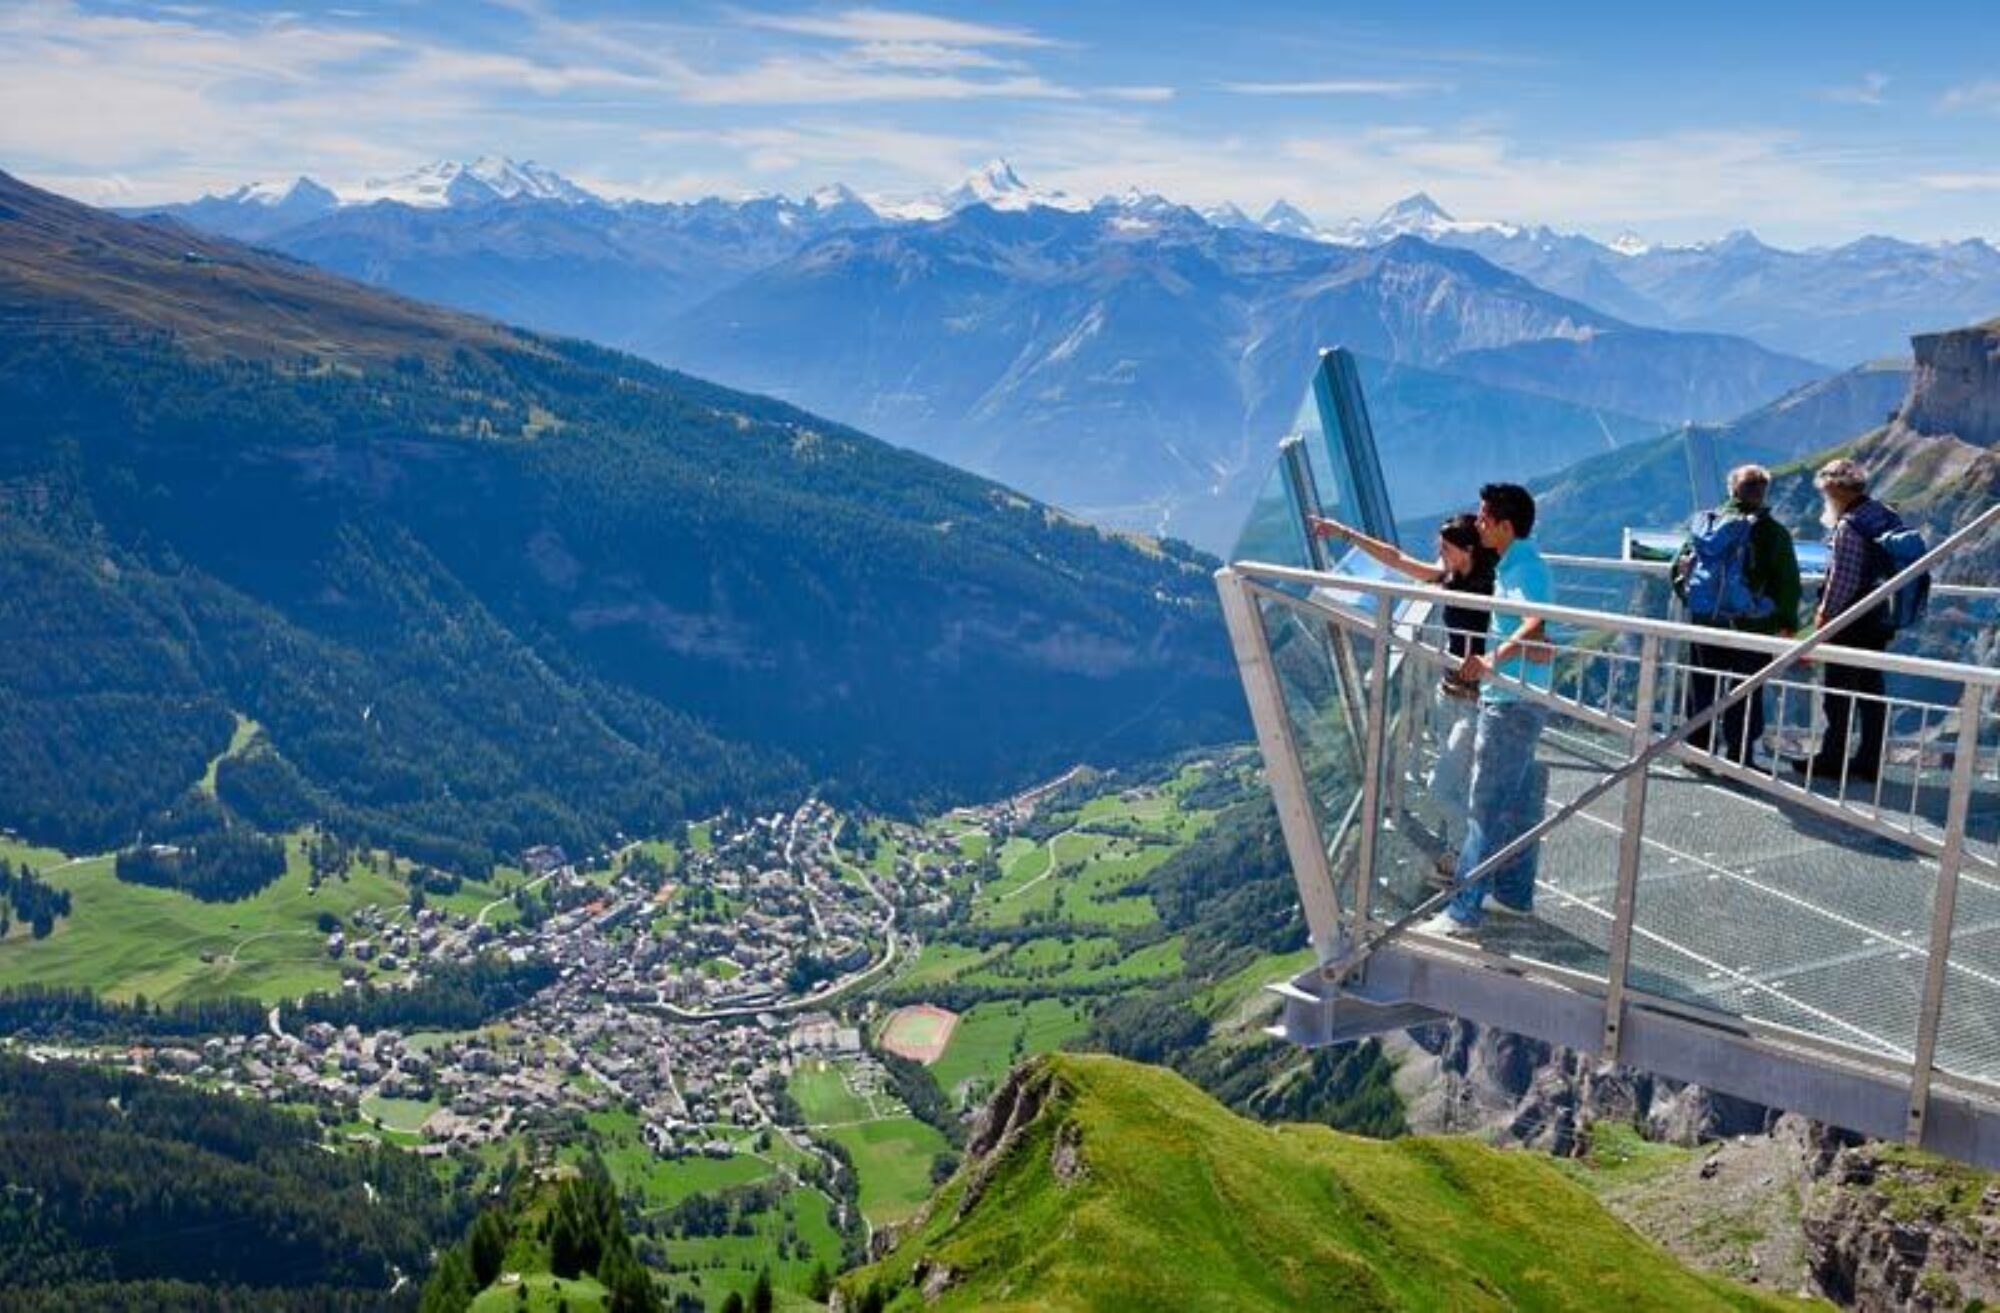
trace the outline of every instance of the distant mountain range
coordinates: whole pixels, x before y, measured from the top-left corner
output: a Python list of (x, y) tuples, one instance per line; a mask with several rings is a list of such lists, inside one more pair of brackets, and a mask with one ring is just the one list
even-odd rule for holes
[(1259, 232), (1218, 229), (1184, 208), (997, 211), (980, 205), (938, 222), (831, 233), (669, 320), (640, 350), (708, 375), (845, 416), (881, 434), (1056, 500), (1093, 519), (1173, 532), (1208, 547), (1226, 544), (1294, 413), (1319, 347), (1338, 342), (1369, 358), (1372, 404), (1397, 505), (1429, 511), (1470, 497), (1482, 477), (1537, 472), (1690, 417), (1733, 415), (1819, 375), (1816, 367), (1736, 339), (1641, 330), (1549, 293), (1470, 254), (1404, 237), (1379, 248), (1335, 248)]
[(1898, 350), (1911, 329), (2000, 309), (2000, 255), (1980, 241), (1929, 247), (1874, 238), (1829, 252), (1781, 252), (1742, 236), (1696, 247), (1652, 247), (1630, 233), (1611, 242), (1499, 222), (1458, 220), (1421, 193), (1368, 220), (1325, 226), (1283, 201), (1253, 219), (1234, 205), (1199, 211), (1138, 191), (1091, 201), (1031, 187), (1005, 160), (994, 160), (951, 188), (897, 202), (831, 186), (809, 196), (665, 203), (605, 199), (539, 165), (491, 157), (370, 181), (342, 196), (306, 178), (143, 212), (259, 243), (373, 284), (549, 331), (585, 337), (798, 402), (1105, 521), (1223, 548), (1294, 409), (1316, 350), (1337, 343), (1363, 354), (1398, 509), (1416, 514), (1459, 502), (1486, 476), (1547, 474), (1591, 453), (1689, 422), (1726, 422), (1842, 365)]
[(274, 829), (322, 819), (348, 837), (462, 868), (547, 840), (589, 851), (616, 833), (662, 833), (675, 819), (819, 787), (888, 806), (995, 794), (1084, 760), (1110, 762), (1242, 734), (1241, 702), (1204, 559), (1095, 529), (1004, 488), (774, 401), (724, 389), (580, 342), (551, 340), (403, 299), (251, 248), (99, 212), (0, 177), (0, 607), (0, 821), (34, 839), (86, 852), (126, 841), (184, 795), (229, 745), (233, 712), (262, 726), (259, 747), (216, 768), (216, 792), (242, 818)]
[(1208, 212), (1211, 221), (1266, 230), (1339, 245), (1377, 246), (1404, 236), (1467, 249), (1546, 288), (1639, 325), (1747, 336), (1770, 348), (1838, 367), (1905, 351), (1910, 335), (1984, 317), (2000, 308), (2000, 249), (1981, 239), (1923, 244), (1870, 235), (1837, 247), (1796, 251), (1767, 246), (1747, 230), (1692, 245), (1655, 245), (1628, 231), (1607, 242), (1542, 226), (1455, 218), (1426, 193), (1418, 193), (1387, 208), (1372, 221), (1350, 219), (1326, 227), (1282, 201), (1253, 224), (1235, 206)]

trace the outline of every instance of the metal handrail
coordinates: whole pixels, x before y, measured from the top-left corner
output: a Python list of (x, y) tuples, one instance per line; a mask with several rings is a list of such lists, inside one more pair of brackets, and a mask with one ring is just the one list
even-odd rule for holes
[[(1478, 884), (1535, 845), (1548, 833), (1672, 750), (1692, 734), (1713, 724), (1730, 708), (1760, 694), (1762, 688), (1787, 667), (1812, 654), (1958, 548), (2000, 521), (2000, 503), (1994, 504), (1925, 553), (1923, 557), (1881, 582), (1846, 610), (1801, 640), (1782, 645), (1778, 654), (1701, 712), (1647, 743), (1642, 750), (1480, 862), (1472, 871), (1460, 873), (1458, 885), (1424, 900), (1372, 937), (1358, 940), (1350, 954), (1326, 968), (1326, 977), (1337, 985), (1358, 969), (1370, 953), (1399, 937), (1455, 897), (1460, 888)], [(1605, 614), (1562, 608), (1540, 607), (1516, 613), (1574, 620), (1604, 628)], [(2000, 672), (1983, 672), (1985, 681), (1968, 680), (1966, 673), (1977, 668), (1927, 661), (1942, 670), (1944, 677), (1966, 682), (2000, 683)], [(1686, 630), (1703, 640), (1717, 631), (1668, 624), (1668, 631)], [(1645, 633), (1641, 626), (1662, 623), (1626, 617), (1626, 625)], [(1493, 609), (1514, 610), (1516, 605), (1496, 598)]]
[[(1665, 577), (1671, 573), (1671, 562), (1620, 558), (1597, 557), (1570, 553), (1544, 553), (1544, 560), (1551, 565), (1571, 569), (1587, 569)], [(2000, 587), (1973, 585), (1935, 581), (1931, 587), (1932, 596), (1981, 601), (2000, 601)], [(1801, 572), (1801, 582), (1823, 581), (1825, 576), (1822, 571)]]
[[(1529, 603), (1386, 580), (1319, 572), (1254, 561), (1238, 561), (1228, 567), (1243, 576), (1323, 590), (1373, 594), (1396, 599), (1521, 616), (1591, 629), (1615, 629), (1631, 634), (1728, 647), (1775, 656), (1799, 651), (1801, 641), (1628, 614), (1604, 612), (1556, 604)], [(1828, 641), (1838, 654), (1820, 658), (1859, 668), (2000, 687), (2000, 671), (1908, 654), (1850, 648)], [(1316, 597), (1300, 599), (1325, 612), (1340, 613), (1340, 609)], [(1865, 614), (1858, 605), (1845, 614)]]
[[(1891, 824), (1880, 807), (1855, 806), (1841, 796), (1826, 798), (1802, 784), (1789, 784), (1771, 774), (1680, 743), (1671, 750), (1680, 757), (1697, 761), (1714, 776), (1740, 783), (1770, 798), (1864, 830), (1935, 859), (1947, 849), (1944, 833)], [(1518, 684), (1519, 696), (1600, 731), (1623, 737), (1643, 728), (1638, 721), (1620, 718), (1615, 712), (1566, 697), (1557, 689), (1547, 691)], [(1372, 624), (1366, 617), (1289, 595), (1268, 585), (1245, 579), (1239, 585), (1248, 595), (1292, 608), (1303, 608), (1328, 621), (1328, 627), (1338, 632), (1344, 624), (1360, 634)], [(1444, 649), (1398, 634), (1392, 640), (1399, 650), (1437, 667), (1452, 660)], [(2000, 859), (1962, 847), (1958, 858), (1965, 867), (2000, 880)], [(1659, 639), (1648, 637), (1642, 643), (1655, 648), (1651, 660), (1663, 670), (1684, 674), (1694, 667), (1659, 656)], [(1636, 666), (1642, 676), (1646, 658), (1643, 650), (1638, 657), (1598, 653)], [(1343, 832), (1359, 812), (1352, 807), (1336, 833)], [(1576, 654), (1583, 650), (1557, 644), (1556, 651)], [(1983, 696), (1981, 684), (1965, 685)], [(1942, 714), (1951, 708), (1932, 704)]]

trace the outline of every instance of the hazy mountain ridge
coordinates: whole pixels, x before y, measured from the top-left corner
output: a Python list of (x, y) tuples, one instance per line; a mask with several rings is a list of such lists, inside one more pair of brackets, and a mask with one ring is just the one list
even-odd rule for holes
[[(1217, 228), (1271, 234), (1342, 247), (1376, 247), (1406, 236), (1471, 250), (1549, 290), (1638, 325), (1736, 335), (1837, 368), (1894, 351), (1915, 332), (1984, 319), (2000, 307), (2000, 249), (1980, 238), (1922, 243), (1873, 234), (1836, 246), (1795, 250), (1767, 246), (1746, 230), (1694, 244), (1651, 243), (1628, 231), (1608, 241), (1543, 225), (1455, 217), (1427, 193), (1417, 192), (1367, 220), (1352, 218), (1326, 225), (1282, 199), (1255, 218), (1228, 201), (1199, 209), (1200, 220)], [(665, 203), (606, 199), (541, 166), (491, 155), (469, 163), (441, 160), (396, 178), (373, 179), (344, 197), (306, 177), (290, 183), (259, 183), (180, 205), (146, 207), (228, 235), (259, 240), (382, 200), (410, 205), (432, 213), (495, 204), (553, 202), (556, 208), (608, 208), (660, 222), (677, 212), (734, 208), (772, 213), (796, 246), (836, 225), (935, 221), (977, 204), (1005, 210), (1153, 210), (1175, 203), (1130, 189), (1092, 202), (1025, 183), (1006, 158), (991, 159), (954, 186), (907, 199), (865, 198), (836, 183), (798, 201), (772, 196)]]
[[(1880, 355), (1932, 317), (2000, 305), (2000, 255), (1980, 241), (1925, 246), (1872, 237), (1831, 251), (1781, 252), (1744, 233), (1692, 246), (1651, 245), (1630, 233), (1609, 244), (1543, 227), (1456, 218), (1422, 192), (1365, 221), (1326, 226), (1281, 201), (1256, 221), (1231, 205), (1200, 212), (1137, 191), (1092, 202), (1034, 188), (1004, 159), (991, 161), (954, 188), (898, 203), (830, 187), (801, 201), (770, 197), (674, 204), (604, 200), (538, 167), (490, 157), (467, 165), (443, 162), (341, 200), (308, 182), (248, 189), (229, 203), (256, 234), (295, 255), (361, 279), (545, 329), (589, 337), (830, 413), (1097, 519), (1221, 547), (1231, 539), (1272, 440), (1289, 429), (1315, 352), (1334, 343), (1376, 358), (1370, 396), (1397, 505), (1412, 516), (1463, 501), (1482, 478), (1538, 476), (1671, 425), (1728, 422), (1815, 378), (1818, 368), (1750, 344), (1795, 341), (1808, 357), (1835, 360)], [(223, 223), (221, 200), (166, 211), (190, 223)], [(271, 231), (272, 215), (288, 206), (319, 207), (308, 219)]]
[[(1593, 458), (1533, 484), (1544, 507), (1539, 535), (1556, 549), (1614, 555), (1621, 530), (1677, 528), (1694, 509), (1720, 499), (1723, 488), (1696, 488), (1689, 480), (1699, 470), (1717, 479), (1735, 462), (1755, 460), (1772, 466), (1778, 478), (1773, 491), (1773, 511), (1802, 538), (1818, 539), (1820, 505), (1810, 477), (1815, 466), (1836, 453), (1859, 459), (1871, 472), (1873, 490), (1935, 536), (1963, 523), (2000, 493), (2000, 430), (1993, 397), (2000, 394), (2000, 322), (1913, 338), (1914, 363), (1878, 362), (1808, 386), (1730, 425), (1670, 433), (1611, 456)], [(1993, 568), (1995, 544), (1985, 544), (1948, 568), (1953, 577), (1972, 579)]]
[[(1465, 452), (1544, 451), (1547, 430), (1495, 428), (1494, 420), (1536, 416), (1506, 400), (1525, 392), (1575, 409), (1576, 442), (1554, 461), (1634, 435), (1630, 418), (1658, 427), (1688, 415), (1729, 416), (1821, 372), (1745, 342), (1639, 331), (1585, 305), (1555, 297), (1475, 256), (1405, 237), (1380, 248), (1350, 249), (1213, 226), (1178, 208), (1143, 220), (1101, 210), (999, 212), (976, 206), (939, 223), (836, 233), (737, 283), (671, 322), (646, 351), (712, 375), (842, 415), (924, 450), (1117, 524), (1159, 525), (1208, 545), (1227, 541), (1268, 461), (1269, 442), (1289, 429), (1318, 349), (1336, 343), (1373, 358), (1471, 378), (1460, 390), (1494, 389), (1481, 403), (1445, 410), (1388, 393), (1370, 400), (1385, 415), (1426, 414), (1432, 426), (1409, 437), (1437, 459), (1400, 459), (1402, 434), (1378, 422), (1394, 496), (1422, 510), (1467, 495)], [(1527, 344), (1573, 343), (1566, 358), (1545, 359)]]

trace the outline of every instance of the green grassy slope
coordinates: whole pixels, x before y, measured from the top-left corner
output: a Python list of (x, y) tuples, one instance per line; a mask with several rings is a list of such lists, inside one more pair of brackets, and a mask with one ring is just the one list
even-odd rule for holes
[(871, 1289), (895, 1308), (1002, 1309), (1754, 1309), (1794, 1304), (1691, 1273), (1624, 1226), (1544, 1160), (1459, 1139), (1364, 1140), (1314, 1126), (1265, 1126), (1236, 1117), (1172, 1073), (1105, 1057), (1054, 1055), (1023, 1068), (997, 1102), (995, 1120), (1013, 1133), (975, 1139), (964, 1170), (941, 1190), (929, 1214), (885, 1259), (842, 1280), (849, 1298), (872, 1305)]

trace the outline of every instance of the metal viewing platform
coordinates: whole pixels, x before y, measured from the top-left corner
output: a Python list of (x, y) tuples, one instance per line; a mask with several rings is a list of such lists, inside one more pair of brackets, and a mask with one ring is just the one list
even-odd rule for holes
[[(1383, 538), (1396, 538), (1372, 434), (1349, 358), (1330, 352), (1219, 589), (1318, 965), (1275, 989), (1286, 1001), (1278, 1034), (1307, 1046), (1333, 1043), (1458, 1016), (1981, 1165), (2000, 1166), (2000, 679), (2000, 589), (1938, 585), (1925, 625), (1886, 653), (1799, 644), (1682, 623), (1660, 562), (1551, 556), (1558, 603), (1533, 607), (1479, 599), (1494, 611), (1543, 617), (1556, 651), (1552, 690), (1517, 689), (1550, 713), (1538, 756), (1547, 781), (1533, 918), (1489, 917), (1472, 940), (1423, 935), (1418, 924), (1449, 895), (1437, 872), (1450, 822), (1424, 781), (1439, 748), (1437, 683), (1447, 661), (1437, 614), (1469, 596), (1391, 580), (1366, 556), (1331, 559), (1302, 525), (1322, 508)], [(1736, 648), (1762, 657), (1769, 730), (1744, 766), (1685, 743), (1691, 642)], [(1809, 753), (1818, 733), (1821, 671), (1842, 665), (1883, 671), (1886, 742), (1871, 780), (1863, 765), (1826, 779), (1782, 769), (1779, 758)], [(1937, 560), (2000, 521), (2000, 505), (1933, 550)]]

